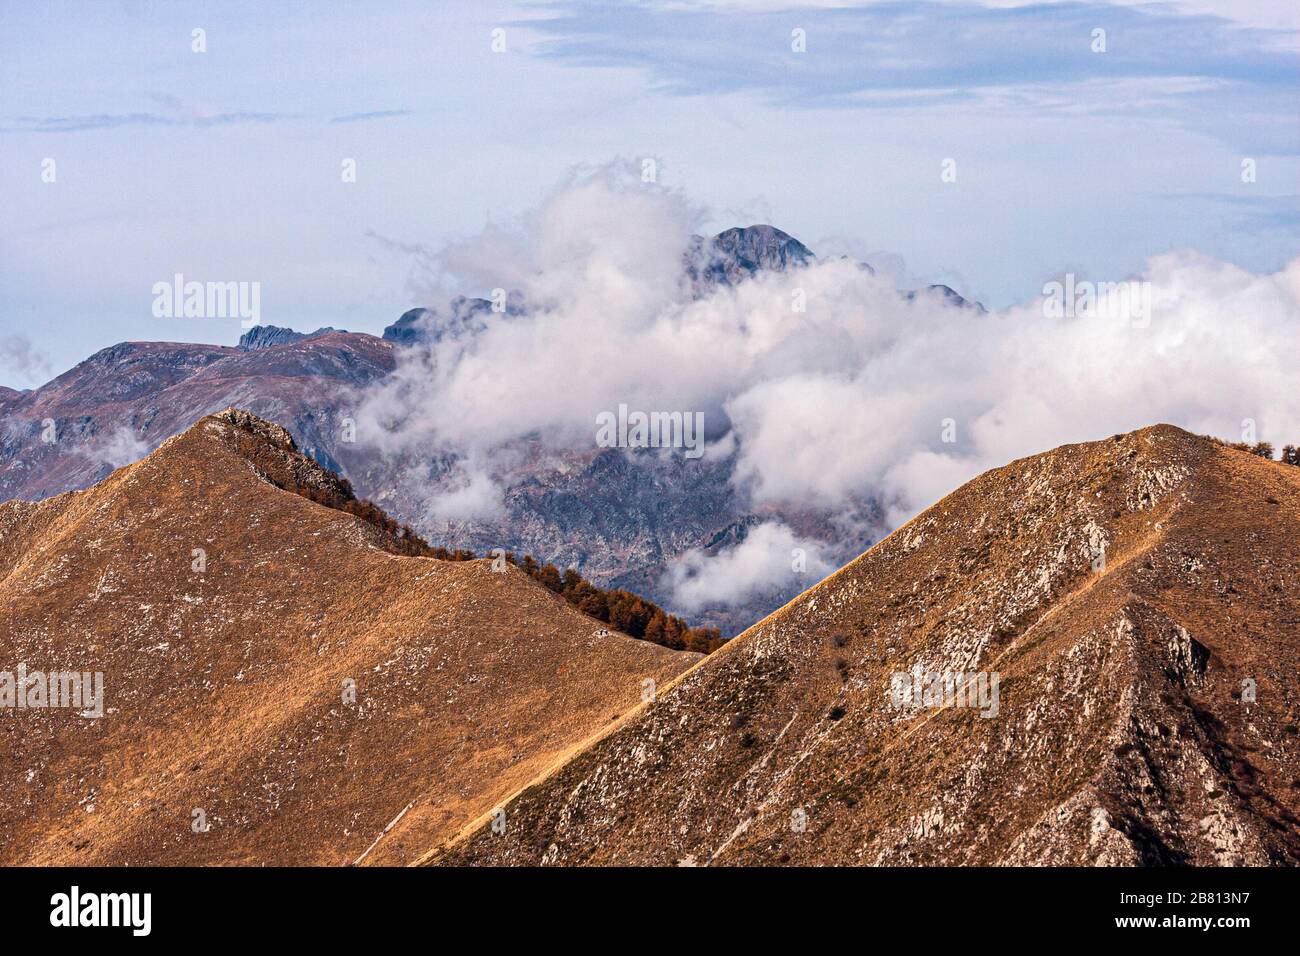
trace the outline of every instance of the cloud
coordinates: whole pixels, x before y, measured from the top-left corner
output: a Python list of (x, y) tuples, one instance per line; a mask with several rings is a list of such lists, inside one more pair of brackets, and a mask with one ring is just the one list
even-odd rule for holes
[(229, 112), (187, 116), (165, 115), (153, 112), (134, 112), (121, 114), (100, 114), (60, 116), (19, 116), (3, 128), (4, 132), (62, 133), (135, 126), (186, 127), (200, 128), (250, 123), (268, 124), (291, 118), (282, 114), (254, 112)]
[(0, 336), (0, 371), (21, 385), (39, 385), (48, 378), (51, 370), (49, 359), (45, 354), (36, 349), (26, 336), (14, 334)]
[(397, 110), (384, 110), (352, 113), (333, 117), (330, 121), (331, 124), (339, 124), (409, 116), (413, 115), (412, 111), (404, 109)]
[[(1142, 281), (1150, 294), (1149, 313), (1138, 299), (1101, 303), (1094, 313), (1051, 319), (1041, 300), (985, 315), (930, 295), (905, 300), (888, 277), (833, 258), (785, 273), (768, 273), (697, 299), (681, 280), (682, 256), (700, 212), (680, 193), (642, 185), (634, 170), (617, 166), (576, 177), (519, 222), (445, 249), (437, 258), (466, 291), (519, 290), (528, 306), (523, 314), (491, 313), (432, 344), (401, 351), (397, 371), (366, 394), (359, 414), (379, 447), (395, 455), (439, 451), (490, 464), (494, 450), (530, 437), (551, 448), (594, 450), (596, 414), (626, 406), (645, 411), (703, 412), (711, 446), (724, 443), (734, 465), (730, 479), (750, 505), (777, 513), (810, 508), (835, 517), (874, 511), (892, 527), (983, 470), (1044, 449), (1162, 422), (1236, 439), (1246, 417), (1255, 420), (1261, 438), (1279, 442), (1300, 439), (1300, 404), (1293, 369), (1300, 331), (1300, 258), (1275, 274), (1258, 275), (1191, 250), (1151, 258), (1143, 275), (1077, 278)], [(480, 502), (490, 482), (467, 482), (466, 503)]]
[[(915, 101), (924, 96), (942, 100), (974, 99), (973, 91), (1074, 83), (1098, 79), (1187, 78), (1249, 82), (1288, 91), (1293, 83), (1297, 54), (1274, 43), (1278, 36), (1294, 38), (1294, 31), (1245, 27), (1225, 17), (1166, 4), (1130, 6), (1091, 2), (990, 7), (976, 3), (887, 3), (792, 9), (693, 8), (678, 4), (612, 6), (589, 0), (569, 0), (551, 5), (548, 16), (524, 22), (543, 37), (537, 49), (545, 58), (587, 67), (630, 67), (646, 71), (657, 86), (678, 94), (756, 90), (790, 103), (846, 102), (846, 97), (870, 92)], [(1092, 51), (1093, 30), (1100, 26), (1109, 36), (1104, 54)], [(804, 30), (805, 52), (794, 53), (792, 30)]]
[[(672, 317), (681, 308), (682, 255), (698, 215), (680, 194), (655, 187), (643, 189), (623, 165), (577, 177), (513, 227), (491, 227), (475, 240), (449, 245), (440, 252), (437, 265), (462, 289), (488, 296), (493, 289), (518, 290), (531, 307), (525, 317), (503, 314), (472, 336), (448, 336), (429, 347), (399, 353), (399, 370), (372, 391), (358, 412), (374, 441), (389, 449), (424, 447), (485, 450), (537, 430), (565, 446), (594, 441), (596, 413), (617, 409), (619, 398), (644, 411), (667, 390), (681, 395), (679, 411), (698, 410), (708, 389), (693, 388), (713, 362), (688, 341), (676, 342)], [(665, 362), (642, 379), (647, 354)]]
[(800, 538), (782, 522), (772, 521), (753, 527), (742, 541), (715, 557), (700, 550), (689, 552), (670, 567), (664, 581), (673, 594), (674, 607), (688, 613), (695, 613), (704, 608), (741, 604), (753, 597), (766, 594), (788, 592), (793, 584), (801, 589), (817, 582), (835, 569), (835, 564), (821, 559), (821, 543)]
[(502, 489), (485, 468), (472, 463), (460, 463), (453, 473), (435, 486), (431, 494), (425, 499), (422, 509), (427, 519), (434, 522), (487, 521), (498, 517), (503, 513)]
[[(1295, 151), (1294, 77), (1300, 65), (1300, 38), (1295, 18), (1261, 17), (1248, 26), (1229, 15), (1207, 11), (1208, 4), (1071, 2), (986, 5), (972, 2), (835, 4), (794, 9), (778, 4), (641, 4), (618, 6), (583, 0), (552, 3), (545, 16), (522, 22), (541, 37), (533, 48), (537, 56), (566, 66), (637, 70), (657, 91), (686, 96), (750, 93), (781, 107), (892, 110), (934, 109), (947, 119), (956, 110), (983, 108), (999, 116), (1025, 111), (1037, 118), (1098, 113), (1165, 124), (1175, 117), (1202, 132), (1257, 149)], [(1093, 52), (1094, 29), (1106, 30), (1105, 52)], [(803, 30), (804, 52), (792, 51), (792, 30)], [(1224, 120), (1249, 115), (1248, 125)]]
[(109, 464), (115, 469), (135, 462), (146, 456), (150, 451), (149, 443), (140, 438), (128, 427), (121, 426), (108, 436), (97, 439), (81, 452), (92, 460)]

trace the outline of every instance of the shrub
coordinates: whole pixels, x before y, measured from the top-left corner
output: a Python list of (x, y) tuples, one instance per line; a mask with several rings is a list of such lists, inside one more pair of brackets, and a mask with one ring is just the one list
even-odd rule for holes
[(568, 568), (561, 574), (553, 564), (540, 565), (530, 554), (517, 561), (513, 554), (507, 554), (507, 560), (585, 613), (632, 637), (679, 650), (687, 650), (708, 654), (725, 644), (718, 627), (691, 628), (683, 619), (668, 613), (657, 605), (631, 592), (621, 589), (603, 590), (585, 580), (576, 569)]

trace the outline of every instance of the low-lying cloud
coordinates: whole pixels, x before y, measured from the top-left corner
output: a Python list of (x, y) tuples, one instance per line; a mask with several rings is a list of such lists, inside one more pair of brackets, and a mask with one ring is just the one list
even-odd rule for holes
[(816, 583), (835, 569), (835, 564), (821, 558), (822, 546), (817, 542), (800, 538), (780, 521), (759, 524), (739, 543), (715, 558), (700, 550), (689, 552), (671, 566), (665, 583), (671, 588), (677, 608), (689, 614), (707, 607), (739, 604), (759, 595), (785, 592), (794, 580), (806, 586)]
[(151, 449), (149, 443), (138, 436), (128, 427), (120, 426), (111, 433), (94, 440), (81, 452), (94, 461), (105, 463), (116, 469), (138, 461), (148, 455)]
[[(17, 387), (30, 387), (39, 384), (47, 379), (52, 371), (48, 357), (34, 347), (30, 339), (23, 335), (12, 334), (0, 336), (0, 374), (6, 380), (15, 383)], [(7, 381), (0, 381), (1, 385)]]
[[(575, 179), (515, 225), (448, 248), (438, 258), (449, 282), (486, 297), (494, 287), (521, 294), (524, 314), (487, 313), (480, 324), (403, 353), (397, 371), (362, 402), (363, 433), (390, 452), (449, 452), (480, 463), (515, 439), (535, 435), (549, 448), (594, 449), (597, 415), (619, 408), (702, 411), (711, 440), (733, 443), (735, 465), (731, 479), (756, 506), (822, 509), (835, 515), (874, 501), (893, 527), (970, 477), (1017, 457), (1162, 421), (1236, 440), (1248, 418), (1262, 440), (1300, 440), (1300, 393), (1293, 378), (1300, 328), (1300, 257), (1274, 275), (1258, 275), (1189, 250), (1152, 257), (1142, 276), (1088, 277), (1149, 282), (1150, 315), (1134, 315), (1129, 303), (1100, 303), (1091, 314), (1051, 318), (1041, 299), (987, 315), (926, 294), (907, 300), (889, 280), (845, 259), (824, 259), (804, 268), (768, 273), (699, 297), (683, 279), (683, 253), (702, 216), (681, 193), (642, 183), (634, 170), (612, 167)], [(721, 593), (719, 574), (731, 573), (733, 590), (753, 578), (753, 548), (778, 544), (775, 530), (752, 537), (709, 573), (691, 558), (676, 581), (684, 605)], [(481, 513), (496, 484), (472, 474), (461, 481), (467, 502)]]

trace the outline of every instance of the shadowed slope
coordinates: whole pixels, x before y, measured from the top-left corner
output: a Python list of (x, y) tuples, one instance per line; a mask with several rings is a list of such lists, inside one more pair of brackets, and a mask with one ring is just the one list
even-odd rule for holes
[[(948, 496), (860, 558), (744, 633), (568, 764), (530, 786), (507, 805), (504, 835), (478, 825), (429, 858), (444, 864), (1161, 864), (1300, 863), (1300, 689), (1295, 678), (1300, 664), (1300, 470), (1206, 442), (1171, 426), (1157, 426), (1112, 439), (1057, 449), (987, 473)], [(901, 708), (890, 698), (893, 675), (919, 666), (922, 672), (997, 672), (1001, 682), (995, 717), (973, 707)]]
[[(0, 669), (102, 671), (106, 713), (96, 720), (65, 709), (0, 709), (0, 863), (400, 863), (450, 835), (640, 700), (642, 680), (666, 681), (699, 658), (619, 635), (597, 636), (597, 624), (515, 570), (494, 574), (487, 561), (453, 562), (399, 556), (387, 551), (381, 530), (273, 486), (266, 478), (327, 486), (334, 476), (294, 450), (284, 429), (232, 410), (206, 419), (92, 488), (36, 503), (0, 504)], [(345, 681), (355, 682), (355, 703), (344, 699)], [(210, 828), (195, 833), (196, 808)]]

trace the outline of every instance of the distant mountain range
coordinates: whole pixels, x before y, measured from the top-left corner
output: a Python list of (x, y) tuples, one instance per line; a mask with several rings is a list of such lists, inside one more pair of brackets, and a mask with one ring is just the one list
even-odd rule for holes
[[(674, 610), (662, 576), (673, 559), (698, 548), (713, 555), (744, 540), (752, 526), (776, 518), (804, 537), (823, 542), (828, 560), (843, 561), (867, 547), (872, 539), (842, 540), (825, 511), (754, 508), (731, 483), (734, 460), (692, 460), (612, 449), (556, 450), (525, 441), (524, 464), (502, 477), (506, 512), (494, 521), (437, 522), (423, 514), (421, 488), (412, 486), (412, 473), (435, 480), (448, 463), (435, 448), (422, 461), (394, 463), (365, 443), (345, 441), (345, 422), (356, 411), (359, 395), (394, 371), (400, 348), (475, 331), (492, 311), (491, 300), (458, 296), (444, 308), (412, 308), (384, 330), (382, 337), (325, 328), (308, 333), (262, 325), (245, 332), (236, 347), (133, 341), (104, 349), (42, 387), (24, 393), (0, 388), (0, 498), (40, 499), (90, 485), (206, 415), (234, 405), (282, 424), (317, 461), (348, 476), (362, 495), (372, 499), (434, 543), (484, 552), (499, 547), (577, 568), (597, 584), (628, 588)], [(763, 271), (797, 269), (815, 259), (808, 247), (773, 226), (757, 225), (696, 239), (683, 258), (683, 278), (701, 294), (716, 285), (736, 285)], [(734, 634), (811, 583), (792, 578), (789, 584), (731, 606), (701, 609), (691, 620)], [(922, 291), (983, 311), (944, 286)], [(527, 311), (527, 302), (512, 292), (502, 304), (508, 315)], [(865, 514), (864, 523), (870, 527), (880, 515)]]

